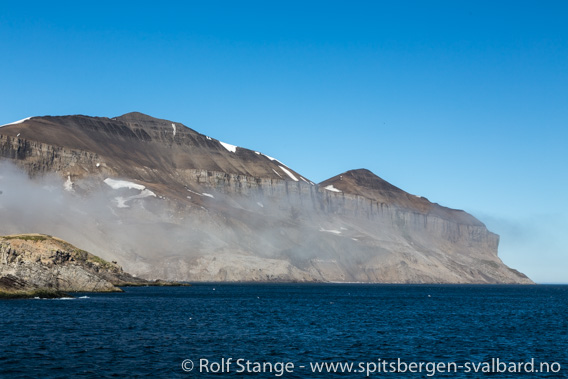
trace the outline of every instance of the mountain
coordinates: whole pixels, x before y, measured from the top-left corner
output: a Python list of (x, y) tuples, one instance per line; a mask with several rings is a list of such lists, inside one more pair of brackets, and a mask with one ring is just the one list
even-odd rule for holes
[[(474, 217), (463, 211), (450, 209), (405, 192), (366, 170), (352, 170), (316, 184), (276, 159), (258, 152), (228, 144), (197, 132), (180, 123), (155, 118), (139, 113), (130, 113), (113, 119), (82, 116), (34, 117), (0, 127), (0, 158), (15, 165), (34, 180), (29, 180), (12, 169), (6, 169), (4, 183), (0, 182), (0, 207), (3, 213), (12, 215), (0, 221), (0, 233), (19, 233), (33, 231), (58, 235), (106, 259), (121, 262), (126, 270), (143, 278), (196, 281), (322, 281), (410, 283), (533, 283), (526, 276), (504, 265), (497, 255), (499, 238)], [(35, 211), (30, 210), (32, 200), (40, 197), (47, 200), (34, 202)]]
[(423, 197), (412, 195), (390, 184), (366, 169), (358, 169), (349, 171), (326, 180), (319, 185), (323, 188), (333, 192), (340, 192), (364, 198), (378, 204), (388, 204), (398, 209), (436, 217), (445, 220), (455, 222), (459, 224), (483, 227), (484, 225), (474, 217), (464, 211), (452, 209), (432, 203)]

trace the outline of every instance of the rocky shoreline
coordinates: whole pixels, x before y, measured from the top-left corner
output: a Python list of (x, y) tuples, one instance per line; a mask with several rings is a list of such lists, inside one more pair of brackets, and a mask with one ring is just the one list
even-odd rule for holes
[(48, 235), (38, 234), (22, 234), (0, 237), (0, 299), (31, 298), (51, 298), (70, 297), (69, 293), (80, 292), (123, 292), (120, 287), (135, 286), (178, 286), (187, 284), (157, 280), (150, 281), (135, 277), (123, 271), (122, 267), (115, 262), (108, 262), (99, 257), (78, 248), (63, 240)]

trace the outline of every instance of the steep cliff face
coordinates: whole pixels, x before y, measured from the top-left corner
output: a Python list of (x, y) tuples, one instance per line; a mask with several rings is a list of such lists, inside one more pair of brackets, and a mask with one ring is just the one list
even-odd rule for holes
[(26, 234), (0, 237), (0, 290), (7, 292), (21, 291), (21, 292), (45, 289), (75, 292), (121, 292), (115, 285), (139, 282), (139, 280), (128, 275), (115, 263), (110, 263), (85, 251), (79, 249), (64, 241), (50, 236), (35, 234)]
[[(105, 258), (119, 261), (129, 271), (143, 277), (199, 281), (315, 281), (425, 283), (531, 283), (530, 279), (503, 264), (497, 255), (498, 236), (488, 231), (481, 222), (465, 212), (446, 208), (393, 186), (367, 170), (353, 170), (329, 179), (317, 185), (277, 160), (264, 154), (224, 143), (196, 132), (180, 124), (134, 113), (111, 119), (81, 116), (35, 117), (21, 123), (0, 128), (0, 156), (16, 164), (32, 176), (54, 172), (64, 179), (68, 190), (87, 198), (102, 191), (109, 199), (109, 215), (85, 209), (92, 216), (77, 225), (82, 216), (79, 211), (58, 222), (56, 233), (52, 225), (36, 225), (46, 233), (55, 233)], [(0, 231), (19, 232), (15, 224), (0, 223)]]
[(406, 230), (415, 237), (428, 236), (466, 246), (471, 245), (496, 255), (499, 241), (499, 236), (488, 231), (483, 223), (464, 211), (447, 208), (430, 202), (426, 198), (412, 195), (388, 183), (368, 170), (350, 170), (320, 183), (320, 188), (326, 189), (327, 204), (329, 212), (351, 217), (372, 219), (376, 222), (387, 220), (387, 224), (396, 226)]
[(19, 124), (3, 126), (1, 130), (2, 140), (0, 152), (4, 158), (16, 159), (31, 173), (50, 171), (68, 171), (80, 177), (101, 171), (106, 174), (105, 169), (151, 182), (169, 184), (170, 175), (187, 170), (200, 170), (252, 177), (297, 180), (301, 176), (289, 168), (281, 169), (284, 165), (272, 158), (260, 153), (228, 144), (198, 133), (182, 124), (154, 118), (135, 112), (111, 119), (82, 116), (42, 117), (33, 117)]

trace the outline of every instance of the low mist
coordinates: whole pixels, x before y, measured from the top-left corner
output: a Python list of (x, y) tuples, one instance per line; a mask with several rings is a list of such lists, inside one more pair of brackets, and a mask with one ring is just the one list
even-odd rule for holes
[(568, 238), (566, 238), (566, 230), (568, 230), (568, 220), (564, 214), (537, 214), (527, 218), (514, 220), (492, 215), (483, 215), (482, 218), (489, 229), (500, 235), (499, 255), (504, 262), (514, 268), (526, 274), (537, 283), (568, 283), (568, 274), (565, 268), (568, 267)]
[[(221, 254), (225, 253), (286, 260), (299, 267), (311, 258), (331, 258), (347, 247), (331, 248), (323, 242), (329, 236), (318, 230), (328, 226), (319, 224), (301, 204), (282, 204), (266, 198), (259, 193), (236, 200), (211, 191), (215, 198), (204, 198), (204, 207), (194, 204), (182, 211), (174, 204), (158, 196), (137, 199), (138, 189), (113, 189), (102, 182), (87, 181), (75, 183), (71, 186), (54, 173), (32, 178), (11, 163), (0, 163), (0, 235), (28, 233), (41, 233), (61, 238), (79, 247), (108, 260), (116, 260), (128, 271), (143, 275), (150, 272), (156, 272), (156, 262), (160, 265), (157, 277), (181, 277), (189, 262), (206, 254)], [(208, 202), (231, 204), (211, 213), (207, 208)], [(133, 199), (125, 203), (126, 207), (121, 208), (122, 201), (129, 198)]]
[[(52, 235), (66, 240), (80, 248), (87, 250), (106, 259), (118, 260), (120, 265), (121, 256), (127, 260), (135, 262), (155, 256), (164, 255), (183, 247), (186, 253), (192, 251), (188, 247), (198, 243), (202, 236), (195, 235), (190, 227), (182, 228), (174, 222), (176, 216), (165, 207), (155, 204), (151, 212), (137, 201), (128, 202), (128, 208), (118, 208), (116, 199), (119, 195), (124, 198), (134, 196), (139, 191), (126, 189), (116, 191), (101, 183), (89, 186), (90, 192), (80, 194), (65, 190), (65, 183), (60, 177), (50, 174), (32, 179), (12, 164), (2, 163), (0, 167), (0, 234), (39, 233)], [(162, 201), (152, 199), (154, 203), (158, 203)]]

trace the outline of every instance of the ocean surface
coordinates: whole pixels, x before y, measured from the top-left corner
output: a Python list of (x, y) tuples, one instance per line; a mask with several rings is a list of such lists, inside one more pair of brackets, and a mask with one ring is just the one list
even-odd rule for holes
[[(0, 378), (137, 377), (164, 378), (218, 378), (240, 376), (262, 378), (363, 378), (367, 377), (408, 378), (475, 378), (484, 377), (507, 378), (568, 378), (568, 286), (383, 285), (339, 284), (199, 284), (189, 287), (151, 287), (125, 288), (125, 293), (101, 294), (76, 294), (77, 298), (68, 300), (18, 300), (0, 301)], [(548, 373), (538, 372), (544, 367), (549, 367)]]

